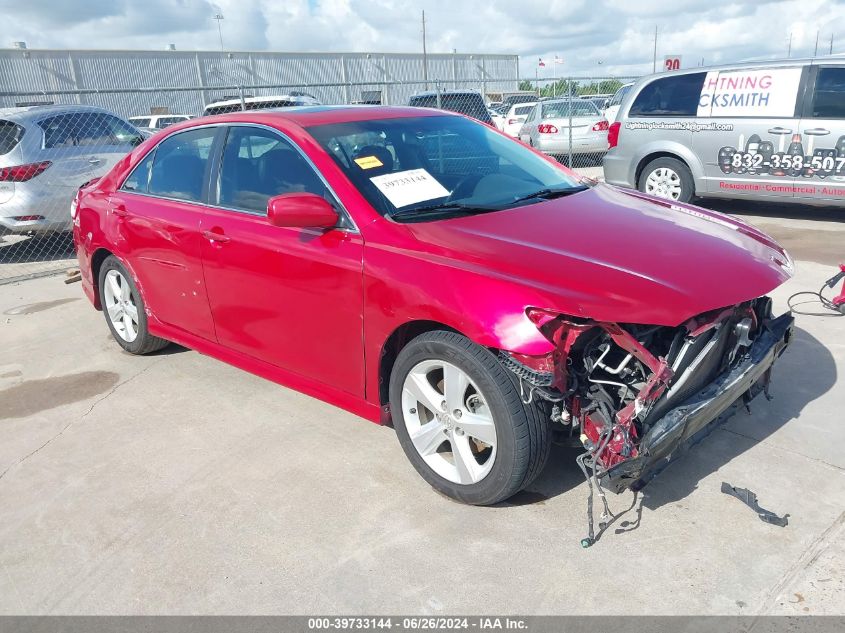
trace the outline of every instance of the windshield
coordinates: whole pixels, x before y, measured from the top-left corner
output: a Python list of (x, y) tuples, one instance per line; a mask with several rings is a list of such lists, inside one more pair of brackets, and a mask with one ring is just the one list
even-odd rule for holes
[(308, 127), (308, 131), (325, 149), (373, 207), (381, 213), (408, 221), (427, 220), (475, 212), (489, 212), (538, 202), (544, 199), (533, 194), (553, 195), (578, 191), (584, 188), (578, 180), (518, 142), (503, 136), (485, 125), (457, 116), (432, 116), (351, 122)]
[(542, 119), (575, 117), (584, 116), (592, 116), (599, 115), (599, 111), (594, 104), (586, 100), (581, 100), (577, 101), (563, 101), (546, 103), (542, 105)]

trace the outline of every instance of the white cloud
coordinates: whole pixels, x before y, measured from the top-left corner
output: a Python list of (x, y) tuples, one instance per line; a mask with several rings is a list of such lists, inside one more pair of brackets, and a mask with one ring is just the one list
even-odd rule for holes
[(640, 74), (651, 70), (654, 27), (659, 26), (658, 57), (666, 53), (682, 54), (686, 66), (754, 58), (785, 57), (790, 31), (793, 56), (812, 54), (817, 30), (821, 34), (820, 52), (828, 52), (830, 34), (840, 33), (841, 41), (833, 43), (836, 51), (845, 53), (845, 4), (836, 0), (745, 1), (722, 5), (704, 0), (675, 0), (669, 12), (665, 0), (520, 0), (418, 0), (177, 0), (0, 0), (0, 46), (24, 39), (31, 48), (121, 48), (162, 49), (172, 42), (181, 50), (216, 50), (219, 46), (217, 25), (211, 16), (220, 11), (225, 17), (222, 26), (225, 47), (235, 50), (417, 52), (421, 50), (420, 10), (426, 10), (429, 51), (445, 53), (453, 51), (520, 54), (523, 76), (534, 76), (537, 58), (564, 57), (565, 65), (546, 67), (544, 74)]

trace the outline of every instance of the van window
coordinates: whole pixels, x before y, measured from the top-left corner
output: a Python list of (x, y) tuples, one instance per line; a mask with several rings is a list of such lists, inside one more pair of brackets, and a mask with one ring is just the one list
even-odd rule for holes
[(706, 72), (669, 76), (655, 80), (644, 87), (635, 98), (630, 110), (630, 116), (665, 116), (688, 117), (696, 116)]
[(817, 118), (845, 119), (845, 68), (820, 68), (818, 72), (813, 100), (812, 117)]

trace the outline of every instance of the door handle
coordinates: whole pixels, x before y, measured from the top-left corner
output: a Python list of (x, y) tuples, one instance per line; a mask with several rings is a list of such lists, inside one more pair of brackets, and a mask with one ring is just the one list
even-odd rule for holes
[(817, 136), (826, 135), (830, 133), (830, 131), (826, 129), (822, 128), (813, 128), (804, 130), (804, 134), (813, 136)]
[(778, 126), (768, 129), (768, 133), (772, 134), (781, 135), (791, 134), (793, 130)]
[(215, 232), (210, 230), (205, 230), (201, 232), (205, 238), (212, 242), (224, 243), (229, 242), (231, 238), (222, 233)]

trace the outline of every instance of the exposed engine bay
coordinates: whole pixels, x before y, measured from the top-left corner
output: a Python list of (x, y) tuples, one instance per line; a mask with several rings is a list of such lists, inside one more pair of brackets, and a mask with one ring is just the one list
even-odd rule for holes
[(671, 458), (674, 451), (686, 442), (693, 443), (699, 434), (741, 398), (746, 404), (761, 390), (767, 397), (772, 364), (789, 342), (793, 319), (788, 313), (774, 320), (769, 297), (762, 298), (702, 314), (676, 327), (597, 322), (529, 308), (527, 315), (556, 349), (542, 358), (500, 353), (503, 364), (517, 375), (523, 402), (543, 408), (555, 426), (557, 438), (580, 443), (586, 451), (576, 459), (590, 487), (588, 510), (589, 536), (581, 543), (586, 547), (594, 541), (592, 503), (594, 489), (599, 493), (603, 504), (602, 522), (610, 515), (603, 488), (640, 490)]

